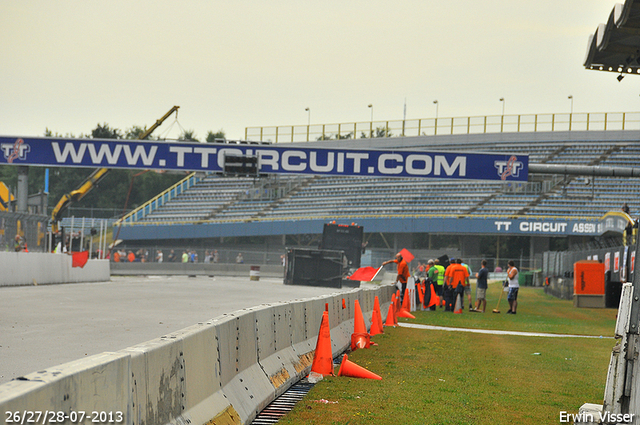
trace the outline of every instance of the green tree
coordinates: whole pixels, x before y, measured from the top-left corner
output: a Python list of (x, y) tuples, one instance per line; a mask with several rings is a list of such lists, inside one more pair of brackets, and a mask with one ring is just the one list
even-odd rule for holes
[[(126, 130), (125, 137), (127, 139), (139, 139), (142, 134), (147, 130), (146, 127), (134, 126), (132, 126), (132, 127)], [(149, 137), (146, 137), (145, 140), (149, 139)]]
[(221, 139), (226, 140), (226, 136), (224, 131), (221, 129), (216, 132), (209, 131), (207, 134), (206, 139), (205, 139), (207, 143), (215, 143), (217, 139)]
[[(126, 202), (126, 210), (136, 208), (184, 177), (184, 174), (176, 174), (148, 172), (141, 174), (141, 170), (128, 170), (112, 169), (97, 186), (80, 201), (71, 206), (74, 208), (99, 209), (107, 210), (101, 215), (118, 215), (124, 210)], [(73, 168), (57, 168), (52, 170), (50, 177), (50, 205), (54, 206), (63, 195), (78, 188), (83, 181), (90, 175), (93, 170)], [(121, 131), (105, 123), (94, 128), (91, 133), (94, 138), (121, 139), (122, 135)], [(134, 126), (126, 131), (126, 138), (137, 138), (145, 130), (139, 126)], [(70, 215), (75, 212), (66, 212), (64, 216)], [(130, 185), (132, 190), (129, 195)]]
[[(126, 202), (128, 210), (138, 207), (180, 180), (185, 177), (186, 173), (171, 173), (145, 172), (141, 170), (128, 170), (112, 169), (99, 184), (80, 201), (71, 205), (71, 209), (63, 212), (63, 216), (78, 215), (89, 215), (90, 208), (106, 210), (93, 212), (95, 217), (118, 215), (123, 211)], [(49, 212), (56, 205), (63, 195), (77, 189), (80, 185), (93, 171), (92, 169), (78, 168), (52, 167), (50, 171), (49, 188)], [(29, 193), (33, 194), (44, 190), (45, 167), (29, 167)], [(92, 138), (111, 139), (122, 139), (123, 135), (121, 130), (111, 127), (106, 123), (96, 125), (90, 134)], [(17, 167), (10, 165), (2, 165), (0, 169), (0, 181), (4, 182), (13, 192), (17, 184)], [(140, 126), (133, 126), (125, 132), (126, 139), (137, 139), (146, 129)], [(46, 128), (44, 133), (44, 137), (63, 137), (58, 133)], [(184, 140), (195, 140), (193, 131), (184, 133)], [(83, 208), (80, 212), (72, 210), (75, 208)], [(64, 137), (73, 138), (72, 134)], [(131, 184), (131, 194), (128, 193)]]
[(343, 135), (335, 134), (336, 135), (331, 134), (327, 136), (326, 134), (323, 134), (315, 139), (318, 141), (325, 140), (333, 140), (331, 139), (340, 140), (351, 139), (353, 134), (352, 132)]
[(178, 140), (183, 141), (194, 141), (198, 142), (200, 141), (196, 138), (195, 131), (193, 130), (184, 130), (180, 136), (179, 136)]
[(373, 133), (368, 135), (364, 132), (361, 132), (361, 138), (377, 138), (392, 137), (392, 133), (387, 129), (389, 128), (384, 127), (380, 126), (382, 127), (376, 127), (376, 128)]
[(109, 139), (123, 139), (122, 134), (119, 129), (111, 128), (106, 122), (102, 125), (98, 124), (96, 128), (92, 130), (91, 135), (92, 138)]

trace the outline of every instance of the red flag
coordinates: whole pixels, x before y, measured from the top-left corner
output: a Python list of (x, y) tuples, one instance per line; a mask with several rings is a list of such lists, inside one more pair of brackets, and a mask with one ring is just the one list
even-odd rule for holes
[(363, 281), (372, 281), (376, 276), (382, 267), (378, 268), (368, 267), (364, 267), (356, 270), (349, 278), (350, 280)]
[(71, 253), (72, 257), (72, 267), (78, 267), (83, 268), (87, 262), (89, 258), (89, 251), (85, 251), (81, 252), (73, 252)]
[(401, 254), (406, 263), (409, 263), (415, 258), (414, 255), (405, 248), (403, 248), (399, 253)]

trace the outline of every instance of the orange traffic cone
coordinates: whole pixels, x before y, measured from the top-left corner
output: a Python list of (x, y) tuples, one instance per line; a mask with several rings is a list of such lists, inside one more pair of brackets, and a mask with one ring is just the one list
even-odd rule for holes
[(348, 356), (345, 354), (343, 357), (338, 374), (338, 376), (344, 376), (358, 378), (371, 379), (382, 380), (382, 377), (348, 360)]
[(428, 303), (427, 308), (431, 308), (430, 307), (439, 305), (440, 301), (438, 296), (437, 296), (433, 285), (430, 285), (431, 296), (429, 304)]
[(370, 336), (367, 332), (363, 333), (359, 332), (351, 334), (351, 350), (354, 351), (357, 349), (368, 348), (370, 347)]
[(354, 332), (351, 337), (351, 351), (355, 350), (359, 348), (369, 348), (370, 344), (370, 336), (367, 331), (359, 301), (355, 299), (354, 304)]
[(354, 302), (354, 333), (367, 333), (366, 325), (365, 324), (363, 314), (358, 300), (356, 299)]
[(397, 317), (412, 319), (415, 319), (415, 316), (413, 315), (408, 311), (403, 308), (397, 313)]
[(456, 301), (454, 309), (454, 313), (457, 314), (461, 314), (462, 312), (462, 301), (461, 303), (462, 296), (463, 295), (459, 294), (456, 297)]
[(398, 290), (396, 291), (395, 300), (395, 310), (396, 312), (400, 310), (401, 306), (400, 301), (400, 290)]
[(395, 312), (398, 310), (397, 299), (395, 294), (392, 294), (391, 299), (391, 305), (393, 306), (394, 318), (395, 316)]
[(419, 297), (419, 301), (421, 305), (424, 305), (424, 297), (425, 293), (424, 284), (423, 285), (422, 283), (417, 285), (418, 293)]
[(384, 333), (383, 328), (381, 324), (382, 323), (380, 315), (379, 308), (376, 311), (375, 306), (372, 314), (372, 318), (370, 332), (369, 331), (370, 336), (375, 336), (375, 335)]
[(330, 330), (328, 314), (326, 310), (323, 314), (319, 332), (311, 370), (313, 372), (324, 375), (333, 375), (333, 366), (332, 347), (330, 335)]
[(395, 316), (394, 307), (393, 303), (391, 304), (390, 304), (388, 313), (386, 319), (385, 326), (391, 326), (395, 327), (396, 326), (396, 322), (394, 316)]
[(342, 300), (342, 308), (345, 309), (346, 309), (346, 302), (344, 298)]
[(375, 296), (374, 301), (374, 309), (377, 310), (378, 314), (379, 324), (380, 329), (382, 329), (383, 325), (382, 317), (381, 312), (380, 303), (378, 297), (379, 296)]
[(411, 307), (412, 291), (408, 290), (410, 289), (405, 289), (405, 291), (401, 308), (408, 310), (406, 311), (410, 311)]
[(394, 303), (393, 315), (394, 325), (394, 326), (398, 326), (398, 316), (397, 314), (399, 310), (398, 309), (397, 300), (395, 305)]
[(372, 336), (384, 333), (383, 329), (383, 325), (378, 296), (375, 296), (374, 301), (374, 309), (372, 315), (372, 322), (370, 330), (370, 335)]
[(411, 300), (410, 299), (409, 290), (407, 289), (404, 296), (403, 303), (402, 307), (400, 309), (397, 314), (397, 317), (401, 317), (406, 318), (415, 319), (415, 316), (410, 313), (410, 304)]

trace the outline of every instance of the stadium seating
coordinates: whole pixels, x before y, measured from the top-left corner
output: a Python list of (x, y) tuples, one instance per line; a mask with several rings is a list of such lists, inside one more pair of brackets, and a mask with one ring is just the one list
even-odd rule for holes
[[(308, 176), (283, 177), (270, 181), (245, 177), (225, 177), (211, 174), (138, 221), (160, 223), (189, 222), (215, 222), (306, 219), (338, 217), (433, 216), (518, 216), (599, 217), (612, 210), (618, 210), (625, 201), (634, 213), (640, 211), (640, 203), (629, 195), (640, 192), (640, 179), (607, 177), (586, 178), (571, 176), (550, 181), (541, 176), (532, 175), (527, 183), (482, 182), (411, 178), (372, 177)], [(640, 147), (630, 143), (606, 143), (570, 142), (560, 145), (551, 142), (507, 143), (502, 142), (486, 143), (447, 144), (447, 150), (458, 150), (529, 155), (529, 161), (535, 163), (637, 167), (640, 156)]]

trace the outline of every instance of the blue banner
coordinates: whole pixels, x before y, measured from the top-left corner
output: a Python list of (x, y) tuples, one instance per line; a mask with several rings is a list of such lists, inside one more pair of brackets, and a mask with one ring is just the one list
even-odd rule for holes
[(257, 156), (260, 173), (291, 174), (319, 174), (324, 175), (408, 177), (487, 180), (528, 181), (528, 159), (527, 155), (435, 152), (416, 150), (370, 150), (325, 148), (285, 147), (262, 144), (218, 144), (96, 139), (34, 138), (26, 137), (20, 138), (0, 137), (0, 164), (45, 166), (52, 167), (123, 168), (223, 172), (225, 155), (238, 156)]

